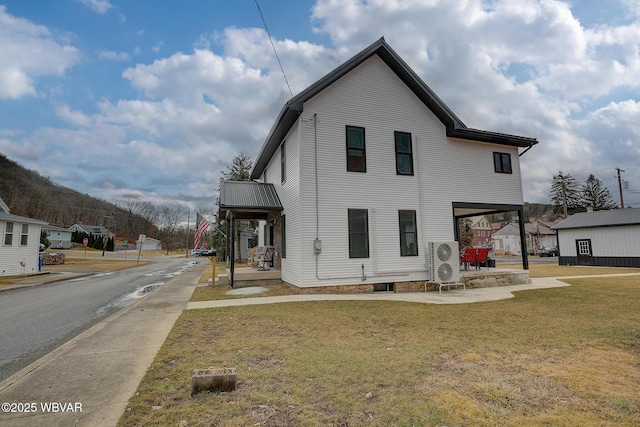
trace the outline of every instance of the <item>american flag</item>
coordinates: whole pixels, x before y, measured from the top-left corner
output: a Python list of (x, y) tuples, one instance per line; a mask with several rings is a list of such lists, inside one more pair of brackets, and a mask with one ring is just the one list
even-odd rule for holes
[(195, 237), (194, 240), (194, 249), (198, 249), (200, 245), (202, 236), (207, 230), (211, 224), (197, 212)]

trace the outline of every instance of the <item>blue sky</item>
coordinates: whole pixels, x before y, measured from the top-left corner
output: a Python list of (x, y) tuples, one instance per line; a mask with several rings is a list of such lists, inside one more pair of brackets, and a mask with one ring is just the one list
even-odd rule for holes
[[(125, 194), (135, 194), (157, 204), (184, 203), (199, 210), (212, 207), (221, 170), (241, 151), (254, 158), (283, 103), (290, 97), (263, 26), (255, 1), (67, 0), (48, 1), (0, 0), (0, 153), (60, 184), (111, 201)], [(636, 0), (484, 0), (288, 0), (260, 0), (259, 2), (294, 94), (382, 36), (469, 127), (534, 137), (541, 142), (521, 158), (525, 201), (547, 203), (551, 177), (561, 170), (584, 182), (590, 173), (602, 180), (618, 201), (615, 167), (622, 167), (629, 188), (624, 192), (625, 205), (640, 207), (640, 3)]]

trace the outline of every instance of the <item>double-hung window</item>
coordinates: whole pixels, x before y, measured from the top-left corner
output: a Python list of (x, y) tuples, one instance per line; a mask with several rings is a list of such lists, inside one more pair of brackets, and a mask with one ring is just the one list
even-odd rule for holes
[(398, 210), (399, 221), (400, 243), (400, 248), (401, 256), (418, 256), (417, 226), (416, 219), (416, 210)]
[(354, 172), (366, 172), (366, 161), (365, 138), (365, 129), (361, 127), (350, 126), (346, 126), (346, 143), (347, 165), (347, 171)]
[(369, 258), (368, 219), (368, 211), (365, 209), (348, 209), (349, 250), (349, 258)]
[(396, 165), (396, 171), (397, 175), (414, 175), (411, 135), (410, 133), (394, 131), (395, 141)]
[(27, 246), (28, 242), (28, 224), (22, 224), (21, 231), (21, 236), (20, 245), (23, 246)]
[(494, 162), (494, 168), (496, 173), (505, 173), (510, 174), (512, 173), (511, 160), (511, 155), (508, 153), (493, 152)]
[(5, 230), (4, 245), (9, 246), (11, 246), (13, 242), (13, 231), (14, 223), (12, 222), (6, 222), (5, 225)]

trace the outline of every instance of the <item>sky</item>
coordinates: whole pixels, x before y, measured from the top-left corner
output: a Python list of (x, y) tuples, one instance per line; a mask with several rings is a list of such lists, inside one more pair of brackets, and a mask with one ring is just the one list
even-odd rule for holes
[[(182, 203), (193, 209), (213, 208), (221, 173), (240, 152), (254, 159), (283, 104), (294, 95), (382, 36), (468, 127), (537, 138), (539, 143), (520, 158), (525, 202), (550, 203), (551, 179), (561, 171), (583, 183), (593, 173), (620, 203), (616, 168), (622, 169), (624, 207), (640, 207), (640, 0), (258, 0), (228, 0), (0, 0), (0, 153), (59, 184), (111, 202), (131, 193), (156, 204)], [(288, 81), (284, 79), (261, 17), (261, 11)]]

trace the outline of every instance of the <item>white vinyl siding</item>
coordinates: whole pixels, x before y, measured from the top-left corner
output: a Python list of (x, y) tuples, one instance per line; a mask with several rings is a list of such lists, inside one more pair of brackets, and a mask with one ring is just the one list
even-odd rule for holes
[[(522, 205), (523, 200), (517, 148), (447, 137), (444, 125), (399, 79), (377, 56), (373, 56), (305, 103), (299, 119), (286, 136), (287, 179), (285, 183), (274, 183), (286, 213), (287, 258), (282, 260), (282, 279), (299, 287), (314, 286), (420, 280), (426, 280), (425, 249), (428, 242), (454, 240), (452, 202), (507, 204)], [(349, 258), (349, 244), (348, 209), (365, 209), (368, 215), (369, 258)], [(366, 173), (347, 172), (346, 126), (362, 127), (366, 136)], [(401, 256), (398, 211), (416, 211), (418, 256)], [(411, 134), (411, 151), (413, 175), (397, 175), (395, 130)], [(511, 155), (512, 174), (497, 174), (494, 168), (494, 150)], [(277, 149), (262, 176), (280, 176), (280, 153)], [(313, 246), (315, 238), (321, 240), (321, 252), (315, 255)]]
[[(0, 243), (0, 277), (12, 275), (31, 274), (38, 272), (39, 252), (39, 246), (41, 225), (38, 223), (28, 223), (13, 221), (8, 221), (12, 224), (12, 246), (6, 246)], [(0, 231), (2, 239), (3, 244), (7, 229), (7, 221), (0, 220)], [(26, 246), (20, 243), (26, 239)], [(22, 225), (27, 225), (25, 230)], [(26, 230), (26, 234), (21, 233)]]
[(591, 239), (592, 256), (597, 257), (640, 257), (640, 225), (626, 226), (577, 229), (564, 229), (558, 230), (558, 240), (561, 256), (577, 257), (576, 240)]
[[(298, 129), (300, 124), (296, 123), (285, 137), (286, 148), (283, 152), (284, 143), (271, 159), (263, 173), (263, 177), (281, 176), (282, 165), (286, 164), (286, 180), (282, 182), (273, 182), (284, 209), (281, 215), (286, 215), (286, 247), (287, 257), (281, 259), (281, 274), (282, 280), (289, 283), (296, 284), (301, 281), (303, 266), (301, 256), (301, 245), (302, 237), (301, 228), (302, 220), (300, 210), (300, 163)], [(264, 227), (265, 223), (261, 220), (259, 228), (260, 233), (259, 242), (264, 244)], [(274, 236), (277, 240), (281, 236)]]
[[(447, 138), (444, 125), (397, 77), (380, 59), (374, 56), (306, 103), (300, 120), (301, 180), (302, 213), (304, 217), (302, 251), (304, 260), (303, 279), (298, 286), (311, 286), (361, 283), (363, 265), (367, 283), (426, 279), (424, 248), (428, 241), (454, 240), (452, 202), (523, 204), (519, 166), (514, 160), (512, 175), (495, 174), (493, 156), (496, 145)], [(349, 209), (368, 209), (370, 258), (349, 258), (348, 225), (344, 214)], [(350, 173), (346, 171), (345, 130), (346, 125), (365, 128), (367, 173)], [(418, 230), (419, 257), (401, 257), (399, 249), (398, 210), (415, 210)], [(397, 175), (394, 131), (411, 133), (414, 176)], [(316, 257), (313, 252), (313, 241), (316, 235), (315, 160), (314, 141), (317, 141), (318, 187), (318, 237), (322, 243), (322, 252)], [(511, 153), (512, 159), (517, 159), (517, 148), (500, 147), (500, 151)]]

